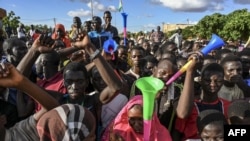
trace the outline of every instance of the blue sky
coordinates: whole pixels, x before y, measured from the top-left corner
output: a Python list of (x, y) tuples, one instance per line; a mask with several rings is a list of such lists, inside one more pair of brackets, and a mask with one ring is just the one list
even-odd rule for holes
[[(234, 10), (246, 8), (250, 9), (250, 0), (122, 0), (124, 12), (128, 13), (127, 22), (127, 31), (135, 32), (142, 31), (150, 31), (163, 23), (175, 24), (178, 23), (190, 23), (195, 24), (206, 15), (210, 15), (217, 12), (223, 14), (227, 14), (234, 11)], [(119, 0), (40, 0), (0, 0), (0, 7), (6, 9), (7, 12), (14, 11), (16, 15), (21, 17), (20, 21), (26, 25), (35, 24), (46, 24), (53, 27), (54, 23), (54, 18), (56, 19), (56, 23), (60, 23), (64, 24), (67, 30), (69, 30), (73, 20), (73, 16), (79, 16), (81, 19), (83, 21), (91, 19), (92, 12), (91, 5), (91, 1), (93, 6), (93, 15), (103, 17), (103, 12), (106, 10), (110, 10), (113, 16), (112, 23), (114, 25), (118, 28), (119, 32), (122, 32), (123, 26), (123, 19), (120, 12), (117, 11)]]

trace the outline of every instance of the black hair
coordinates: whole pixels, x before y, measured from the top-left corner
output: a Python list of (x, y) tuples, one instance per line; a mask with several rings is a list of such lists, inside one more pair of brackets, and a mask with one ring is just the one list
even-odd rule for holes
[(167, 50), (169, 49), (167, 48), (171, 45), (177, 46), (175, 45), (177, 44), (173, 41), (167, 41), (158, 47), (161, 48), (162, 52), (163, 52)]
[(82, 62), (72, 62), (68, 63), (65, 67), (63, 71), (63, 77), (65, 77), (65, 73), (70, 70), (71, 71), (82, 71), (83, 72), (86, 79), (89, 79), (89, 76), (87, 71), (85, 67), (85, 64)]
[(157, 65), (158, 61), (153, 55), (148, 55), (144, 57), (145, 61), (147, 62), (151, 62)]
[(201, 74), (201, 78), (208, 77), (206, 76), (211, 76), (211, 74), (218, 73), (219, 73), (223, 74), (224, 77), (224, 71), (224, 70), (222, 66), (220, 64), (216, 63), (208, 63), (210, 64), (206, 64), (206, 65), (202, 67)]
[[(250, 118), (250, 103), (246, 100), (236, 100), (232, 102), (231, 103), (228, 108), (228, 118), (230, 118), (231, 124), (238, 124), (238, 122), (240, 118), (238, 117), (243, 117), (243, 118), (247, 117)], [(237, 118), (238, 120), (236, 120)]]
[(98, 16), (94, 16), (92, 19), (92, 23), (95, 22), (102, 24), (102, 19)]
[(228, 49), (220, 49), (222, 50), (217, 50), (216, 53), (216, 57), (215, 55), (216, 60), (221, 60), (221, 58), (223, 54), (232, 53), (232, 51)]
[(211, 59), (215, 60), (215, 57), (210, 55), (206, 55), (202, 58), (205, 60), (207, 59)]
[(108, 14), (111, 15), (111, 12), (107, 10), (108, 11), (104, 11), (104, 14)]
[(51, 60), (47, 60), (51, 62), (52, 62), (53, 65), (58, 66), (60, 62), (60, 56), (54, 49), (54, 51), (47, 53), (40, 54), (43, 56), (50, 59)]
[(143, 47), (139, 46), (134, 46), (133, 49), (132, 47), (130, 52), (134, 51), (132, 50), (137, 50), (142, 51), (143, 55), (145, 54), (145, 51)]
[(239, 57), (244, 56), (250, 56), (250, 50), (242, 50), (242, 51), (237, 53), (238, 58)]
[(227, 62), (237, 61), (241, 62), (241, 61), (240, 57), (239, 57), (235, 55), (229, 55), (231, 56), (227, 56), (222, 59), (220, 63), (220, 64), (223, 68), (224, 66)]
[(201, 133), (203, 131), (204, 127), (208, 125), (209, 124), (215, 124), (223, 126), (224, 125), (228, 124), (228, 123), (223, 113), (217, 110), (211, 109), (207, 109), (209, 110), (205, 110), (201, 112), (200, 113), (198, 116), (196, 120), (198, 132)]
[(5, 55), (9, 54), (8, 50), (10, 50), (15, 46), (20, 46), (20, 44), (23, 44), (23, 46), (26, 46), (25, 42), (22, 40), (15, 37), (11, 38), (9, 38), (4, 40), (3, 45), (3, 52)]
[(172, 60), (168, 58), (163, 58), (165, 59), (160, 59), (158, 62), (157, 67), (159, 67), (159, 65), (163, 62), (167, 61), (171, 63), (172, 64), (172, 68), (173, 72), (176, 72), (177, 70), (177, 68), (175, 64), (177, 63), (172, 61), (174, 60)]

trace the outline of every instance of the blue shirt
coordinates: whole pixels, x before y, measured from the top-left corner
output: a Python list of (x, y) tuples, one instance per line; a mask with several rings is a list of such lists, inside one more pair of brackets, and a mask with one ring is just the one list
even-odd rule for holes
[(96, 31), (90, 31), (89, 33), (88, 31), (88, 36), (89, 36), (91, 41), (95, 46), (97, 49), (102, 49), (103, 47), (104, 42), (110, 38), (112, 38), (112, 34), (109, 32), (103, 31), (99, 33)]

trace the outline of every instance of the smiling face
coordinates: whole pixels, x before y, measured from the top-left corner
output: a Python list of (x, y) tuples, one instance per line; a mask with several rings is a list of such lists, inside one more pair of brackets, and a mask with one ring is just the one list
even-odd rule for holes
[(217, 94), (217, 93), (220, 89), (222, 86), (224, 81), (223, 76), (223, 74), (221, 73), (211, 73), (203, 76), (206, 76), (202, 78), (201, 81), (201, 85), (204, 91), (211, 94)]
[(64, 84), (67, 89), (68, 94), (69, 94), (71, 99), (74, 100), (75, 100), (83, 96), (85, 92), (86, 87), (88, 86), (88, 79), (87, 79), (82, 71), (77, 71), (67, 70), (64, 74)]

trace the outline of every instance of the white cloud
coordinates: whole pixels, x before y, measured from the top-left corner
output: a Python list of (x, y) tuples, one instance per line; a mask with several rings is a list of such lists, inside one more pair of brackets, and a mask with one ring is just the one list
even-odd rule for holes
[(14, 4), (9, 5), (12, 7), (16, 7), (16, 5)]
[[(99, 12), (103, 12), (107, 10), (111, 11), (112, 12), (118, 11), (116, 6), (111, 5), (107, 6), (104, 5), (96, 1), (94, 2), (93, 3), (93, 8), (94, 10)], [(91, 9), (91, 2), (90, 2), (86, 4), (88, 5), (87, 6)]]
[[(89, 10), (80, 9), (76, 10), (72, 10), (67, 13), (67, 15), (71, 16), (72, 17), (76, 16), (83, 17), (88, 17), (92, 15), (92, 11), (91, 7), (93, 6), (93, 15), (97, 15), (99, 11), (100, 12), (103, 12), (107, 10), (111, 11), (112, 12), (116, 12), (117, 10), (117, 8), (116, 7), (112, 5), (108, 6), (106, 6), (96, 1), (93, 1), (93, 3), (90, 2), (90, 0), (79, 0), (82, 2), (87, 3), (87, 7), (89, 7)], [(77, 0), (69, 0), (73, 2)]]
[(86, 17), (91, 16), (91, 11), (82, 9), (79, 9), (74, 11), (70, 11), (66, 14), (69, 15), (71, 17), (76, 17), (74, 16), (82, 17)]
[(250, 0), (233, 0), (235, 3), (240, 4), (250, 4)]
[(203, 12), (209, 10), (223, 10), (224, 8), (223, 9), (224, 0), (151, 0), (152, 3), (156, 4), (160, 4), (171, 9), (175, 11), (193, 12)]

